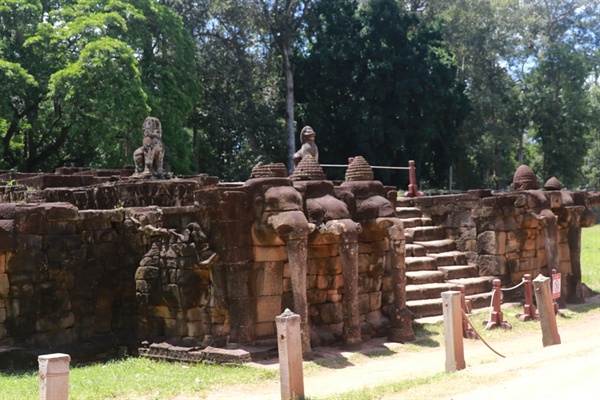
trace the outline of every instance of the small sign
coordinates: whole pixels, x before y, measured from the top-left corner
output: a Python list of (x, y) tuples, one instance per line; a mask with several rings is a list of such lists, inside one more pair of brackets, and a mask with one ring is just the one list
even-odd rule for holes
[(552, 276), (552, 299), (556, 299), (560, 298), (561, 294), (561, 274), (559, 273), (553, 273)]

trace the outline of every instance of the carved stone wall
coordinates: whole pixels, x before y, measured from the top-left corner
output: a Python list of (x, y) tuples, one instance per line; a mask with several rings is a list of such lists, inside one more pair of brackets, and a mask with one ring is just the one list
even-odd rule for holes
[[(286, 307), (293, 310), (302, 284), (293, 286), (299, 267), (306, 268), (305, 299), (312, 346), (342, 341), (349, 336), (347, 326), (359, 327), (357, 341), (386, 334), (399, 320), (405, 281), (398, 269), (404, 262), (397, 253), (404, 251), (402, 231), (398, 227), (388, 189), (377, 182), (356, 180), (334, 187), (324, 181), (301, 183), (282, 176), (254, 178), (242, 184), (217, 184), (217, 178), (202, 175), (164, 181), (127, 180), (128, 170), (101, 171), (82, 169), (63, 169), (59, 174), (37, 175), (8, 172), (0, 176), (7, 184), (0, 188), (0, 344), (47, 348), (75, 342), (90, 342), (107, 335), (118, 340), (130, 338), (141, 340), (174, 339), (200, 346), (224, 346), (228, 343), (257, 343), (275, 338), (275, 319)], [(556, 221), (556, 264), (565, 277), (565, 296), (576, 295), (577, 268), (580, 226), (586, 226), (588, 207), (600, 205), (600, 196), (576, 192), (536, 195), (528, 191), (494, 196), (488, 191), (478, 191), (463, 195), (401, 199), (401, 205), (414, 205), (443, 227), (484, 274), (500, 275), (506, 283), (517, 283), (524, 273), (545, 273), (548, 266), (548, 220)], [(357, 302), (345, 302), (347, 292), (343, 264), (357, 253)], [(356, 320), (350, 325), (347, 308), (357, 306)], [(290, 253), (307, 251), (302, 264)]]
[(110, 334), (129, 335), (135, 330), (135, 317), (137, 313), (137, 305), (135, 297), (135, 282), (130, 279), (144, 250), (140, 235), (127, 233), (123, 227), (124, 211), (81, 211), (68, 203), (45, 203), (41, 204), (0, 204), (1, 227), (0, 244), (0, 343), (7, 344), (17, 343), (40, 347), (52, 347), (76, 341), (88, 341), (96, 335)]

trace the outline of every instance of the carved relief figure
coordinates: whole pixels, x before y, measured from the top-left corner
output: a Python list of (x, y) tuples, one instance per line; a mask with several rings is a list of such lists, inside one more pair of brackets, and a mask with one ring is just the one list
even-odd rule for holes
[(318, 163), (318, 150), (317, 146), (315, 142), (316, 134), (313, 129), (309, 126), (305, 126), (302, 130), (300, 134), (300, 139), (302, 146), (293, 156), (293, 161), (296, 167), (305, 155), (311, 155)]
[(152, 117), (147, 117), (143, 125), (143, 146), (134, 151), (133, 157), (136, 169), (135, 176), (149, 176), (163, 179), (164, 175), (163, 167), (164, 149), (162, 141), (162, 129), (160, 121), (156, 118)]
[[(213, 298), (214, 284), (211, 277), (213, 265), (218, 262), (218, 255), (210, 250), (207, 239), (199, 224), (192, 222), (180, 231), (160, 227), (160, 220), (156, 227), (143, 218), (139, 220), (133, 216), (129, 216), (130, 226), (144, 233), (144, 239), (150, 241), (151, 245), (136, 271), (136, 296), (141, 316), (138, 327), (140, 333), (146, 336), (191, 337), (214, 346), (213, 328), (221, 324), (211, 318), (211, 315), (220, 313), (218, 302)], [(168, 316), (164, 315), (164, 310), (169, 310)]]

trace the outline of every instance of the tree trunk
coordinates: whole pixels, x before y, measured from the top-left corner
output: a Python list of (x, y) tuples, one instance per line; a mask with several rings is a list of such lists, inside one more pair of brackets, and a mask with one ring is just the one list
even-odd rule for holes
[(200, 170), (199, 159), (199, 140), (198, 138), (199, 134), (197, 125), (194, 120), (192, 124), (193, 138), (193, 147), (194, 167), (194, 171), (197, 172)]
[(286, 44), (282, 50), (285, 66), (285, 126), (287, 137), (287, 152), (286, 157), (288, 172), (290, 175), (294, 170), (293, 156), (296, 150), (295, 147), (295, 130), (294, 121), (295, 117), (294, 112), (294, 93), (293, 70), (290, 58), (291, 49), (291, 45)]
[(523, 152), (524, 142), (523, 144), (524, 139), (524, 135), (522, 132), (520, 135), (519, 141), (518, 160), (519, 166), (523, 164)]

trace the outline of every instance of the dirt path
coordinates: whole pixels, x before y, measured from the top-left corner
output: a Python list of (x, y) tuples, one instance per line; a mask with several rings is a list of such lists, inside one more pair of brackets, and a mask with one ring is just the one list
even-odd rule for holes
[[(505, 341), (504, 345), (516, 345), (515, 351), (511, 351), (507, 358), (484, 364), (474, 364), (456, 374), (456, 379), (413, 389), (396, 395), (386, 397), (386, 399), (427, 399), (431, 400), (442, 399), (463, 400), (482, 399), (491, 400), (524, 399), (531, 400), (540, 399), (547, 400), (582, 399), (597, 398), (600, 391), (600, 313), (579, 322), (565, 326), (560, 331), (562, 345), (541, 348), (541, 335), (532, 335), (534, 340)], [(539, 347), (527, 347), (530, 343)]]
[[(468, 368), (437, 384), (425, 385), (385, 398), (394, 399), (517, 399), (545, 399), (573, 398), (574, 393), (600, 393), (600, 311), (560, 328), (562, 345), (543, 348), (540, 331), (528, 333), (520, 337), (491, 343), (496, 350), (507, 357), (502, 359), (491, 352), (481, 341), (465, 340), (465, 357)], [(317, 371), (305, 368), (304, 382), (306, 395), (315, 398), (319, 398), (358, 389), (415, 378), (431, 376), (444, 372), (445, 355), (443, 347), (429, 348), (415, 352), (404, 352), (393, 355), (391, 351), (403, 345), (395, 343), (387, 343), (382, 339), (369, 341), (360, 352), (364, 353), (379, 354), (379, 357), (360, 356), (350, 352), (337, 352), (331, 349), (316, 348), (315, 352), (319, 358), (329, 359), (344, 357), (345, 361), (331, 364), (331, 369)], [(280, 399), (280, 389), (278, 380), (254, 385), (228, 386), (207, 394), (207, 399)], [(278, 364), (272, 361), (261, 367), (278, 369)], [(584, 395), (578, 398), (591, 398)]]

